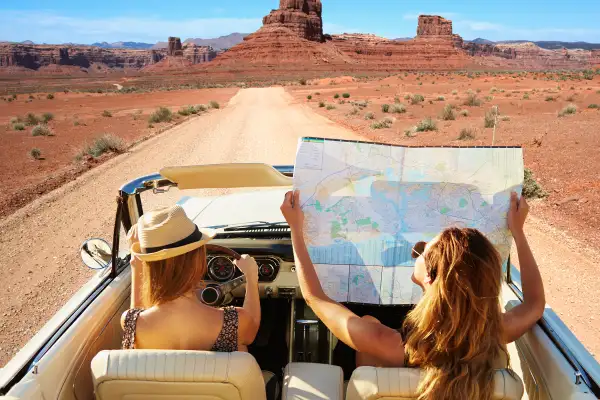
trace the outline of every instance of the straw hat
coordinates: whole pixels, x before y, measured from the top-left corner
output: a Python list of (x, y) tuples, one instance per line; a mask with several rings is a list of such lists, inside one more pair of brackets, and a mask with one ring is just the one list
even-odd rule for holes
[(134, 227), (137, 231), (139, 242), (134, 243), (131, 248), (132, 255), (143, 261), (157, 261), (175, 257), (187, 253), (204, 245), (214, 237), (216, 232), (209, 229), (200, 229), (189, 219), (180, 205), (176, 205), (171, 207), (161, 208), (143, 215)]

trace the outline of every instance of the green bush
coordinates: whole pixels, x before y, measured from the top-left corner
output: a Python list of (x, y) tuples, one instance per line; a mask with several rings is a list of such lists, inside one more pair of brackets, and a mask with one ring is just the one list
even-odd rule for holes
[(600, 109), (600, 105), (596, 104), (591, 104), (587, 107), (590, 109)]
[(458, 93), (458, 91), (456, 90), (452, 90), (451, 94), (452, 92), (452, 95), (457, 95)]
[(455, 120), (456, 118), (456, 114), (453, 108), (450, 104), (447, 104), (444, 108), (442, 112), (442, 119), (446, 121), (451, 120)]
[(186, 107), (182, 107), (182, 108), (178, 110), (178, 114), (184, 116), (188, 116), (193, 114), (197, 114), (198, 112), (194, 106), (188, 106)]
[(151, 114), (149, 118), (149, 122), (152, 123), (171, 122), (173, 117), (171, 110), (165, 107), (159, 107), (156, 111)]
[(51, 93), (47, 94), (46, 98), (50, 100), (54, 99), (54, 95)]
[(112, 113), (108, 110), (104, 110), (102, 113), (102, 116), (105, 117), (112, 117)]
[(334, 96), (334, 99), (338, 99), (340, 96), (337, 92)]
[(331, 110), (336, 109), (336, 108), (333, 104), (329, 104), (326, 106), (326, 110)]
[(25, 125), (22, 123), (20, 122), (18, 122), (11, 125), (14, 130), (21, 131), (25, 130)]
[(443, 96), (438, 96), (436, 100), (439, 101), (445, 101), (445, 97)]
[(301, 78), (299, 81), (300, 85), (304, 85), (303, 86), (307, 85), (307, 80), (305, 78)]
[(125, 144), (121, 138), (110, 134), (104, 134), (103, 136), (96, 138), (92, 144), (86, 147), (77, 155), (76, 159), (81, 159), (85, 155), (89, 155), (95, 158), (100, 156), (105, 153), (111, 152), (119, 154), (125, 152), (126, 148)]
[(210, 108), (217, 109), (221, 108), (220, 107), (220, 104), (216, 101), (213, 100), (209, 102), (209, 104)]
[(34, 114), (32, 113), (28, 113), (25, 117), (25, 122), (27, 126), (34, 126), (41, 122), (39, 118)]
[(308, 100), (312, 100), (312, 95), (308, 95), (307, 98)]
[(196, 113), (206, 112), (208, 110), (208, 106), (207, 106), (203, 104), (200, 104), (195, 106)]
[(382, 120), (371, 124), (371, 129), (377, 130), (378, 129), (383, 129), (391, 127), (393, 123), (393, 120), (389, 118), (385, 118)]
[(390, 109), (390, 105), (388, 104), (384, 104), (381, 106), (382, 112), (387, 113), (388, 113)]
[(351, 97), (349, 93), (343, 93), (342, 96), (343, 98), (347, 99)]
[(547, 96), (545, 99), (545, 101), (549, 102), (557, 100), (552, 96)]
[(36, 160), (38, 160), (42, 159), (42, 153), (40, 149), (38, 148), (34, 148), (30, 150), (30, 156)]
[(405, 100), (410, 100), (411, 96), (410, 94), (406, 94), (404, 97)]
[(469, 94), (467, 98), (464, 102), (463, 104), (466, 106), (480, 106), (481, 104), (481, 100), (474, 94)]
[(529, 100), (530, 98), (530, 97), (529, 93), (525, 93), (523, 96), (524, 101), (525, 100)]
[(469, 111), (466, 109), (462, 110), (461, 109), (460, 113), (462, 116), (467, 117), (469, 116)]
[(46, 123), (54, 119), (54, 115), (51, 113), (47, 112), (42, 115), (42, 122)]
[(532, 172), (529, 168), (525, 168), (524, 173), (524, 180), (522, 193), (525, 197), (529, 199), (536, 198), (544, 198), (548, 196), (547, 193), (535, 179)]
[(12, 117), (10, 120), (10, 124), (13, 125), (18, 123), (22, 123), (23, 121), (21, 117), (19, 116), (15, 117)]
[(417, 132), (434, 131), (438, 130), (437, 129), (437, 125), (435, 121), (431, 117), (427, 117), (429, 118), (424, 119), (417, 124), (416, 129)]
[(319, 107), (322, 108), (324, 108), (326, 106), (325, 102), (321, 101), (319, 103)]
[(375, 116), (373, 112), (367, 112), (364, 117), (366, 121), (367, 120), (372, 120), (376, 117)]
[(562, 117), (566, 115), (571, 115), (576, 114), (577, 110), (577, 107), (573, 104), (569, 104), (569, 105), (563, 108), (558, 114), (559, 117)]
[(424, 96), (423, 96), (419, 94), (414, 94), (411, 98), (411, 104), (414, 105), (418, 104), (424, 101), (425, 100)]
[(391, 106), (391, 113), (402, 114), (402, 113), (406, 113), (406, 108), (403, 104), (399, 103)]
[(462, 130), (461, 128), (460, 134), (458, 138), (458, 140), (470, 140), (475, 139), (475, 136), (476, 130), (472, 128), (463, 128)]
[(39, 124), (32, 129), (32, 136), (54, 136), (52, 132), (47, 125), (43, 124)]

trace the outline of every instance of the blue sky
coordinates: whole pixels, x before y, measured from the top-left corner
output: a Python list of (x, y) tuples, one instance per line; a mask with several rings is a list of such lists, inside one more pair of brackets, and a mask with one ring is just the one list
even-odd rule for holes
[[(139, 41), (152, 43), (165, 40), (169, 36), (210, 38), (234, 32), (252, 32), (261, 26), (262, 17), (278, 6), (279, 0), (221, 0), (217, 2), (204, 0), (182, 0), (176, 1), (150, 0), (0, 0), (0, 40), (16, 41), (31, 40), (37, 43), (91, 43), (99, 41)], [(356, 0), (323, 0), (325, 33), (361, 32), (371, 33), (390, 38), (415, 36), (418, 14), (437, 14), (453, 20), (455, 32), (467, 39), (480, 37), (492, 40), (507, 40), (511, 39), (584, 41), (600, 43), (600, 0), (561, 1), (555, 0), (452, 1)]]

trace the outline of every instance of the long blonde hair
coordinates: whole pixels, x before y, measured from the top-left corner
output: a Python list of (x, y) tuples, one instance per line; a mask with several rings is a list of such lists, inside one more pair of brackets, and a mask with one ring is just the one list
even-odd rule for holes
[(206, 253), (205, 245), (197, 249), (179, 256), (160, 261), (148, 262), (143, 262), (143, 274), (142, 297), (143, 303), (145, 308), (149, 308), (155, 305), (159, 305), (173, 300), (196, 288), (205, 276), (207, 270)]
[(502, 275), (500, 256), (488, 239), (477, 230), (450, 228), (441, 234), (438, 242), (432, 244), (424, 256), (426, 267), (432, 282), (419, 303), (408, 315), (405, 321), (407, 365), (421, 368), (425, 371), (418, 387), (419, 400), (466, 399), (491, 400), (494, 388), (494, 366), (498, 358), (503, 354), (508, 358), (503, 339), (504, 334), (499, 299)]

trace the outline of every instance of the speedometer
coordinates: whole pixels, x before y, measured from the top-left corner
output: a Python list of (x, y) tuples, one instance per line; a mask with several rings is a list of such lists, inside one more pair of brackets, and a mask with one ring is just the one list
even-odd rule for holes
[(218, 256), (211, 259), (208, 263), (208, 274), (211, 279), (219, 282), (223, 282), (228, 281), (232, 279), (235, 273), (235, 266), (232, 261), (228, 258), (223, 256)]

